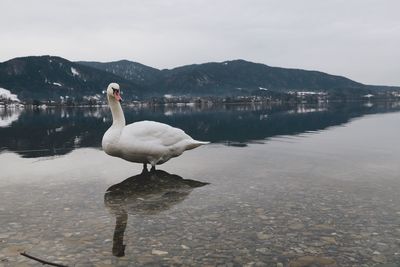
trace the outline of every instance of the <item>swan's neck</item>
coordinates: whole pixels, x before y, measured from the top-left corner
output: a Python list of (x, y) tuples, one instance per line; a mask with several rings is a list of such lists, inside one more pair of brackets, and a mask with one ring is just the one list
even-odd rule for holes
[(109, 96), (108, 97), (108, 102), (112, 113), (113, 121), (112, 127), (116, 127), (120, 128), (124, 127), (126, 123), (125, 120), (124, 114), (121, 106), (120, 103), (113, 98)]

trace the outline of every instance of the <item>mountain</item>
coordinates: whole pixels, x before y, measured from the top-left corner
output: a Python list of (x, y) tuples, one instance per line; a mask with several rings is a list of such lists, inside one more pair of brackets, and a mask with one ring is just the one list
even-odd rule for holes
[(267, 65), (240, 60), (235, 60), (216, 63), (216, 62), (200, 64), (188, 65), (171, 69), (160, 70), (146, 66), (136, 62), (123, 60), (120, 61), (104, 63), (94, 62), (77, 62), (80, 64), (86, 65), (113, 73), (147, 87), (152, 88), (153, 92), (194, 95), (240, 95), (245, 94), (252, 95), (257, 94), (261, 91), (269, 90), (281, 92), (290, 91), (323, 91), (332, 93), (353, 94), (362, 94), (378, 90), (387, 89), (391, 89), (391, 87), (365, 85), (341, 76), (331, 75), (323, 72), (273, 67)]
[(16, 58), (2, 63), (0, 63), (0, 87), (11, 90), (13, 94), (17, 94), (19, 99), (27, 101), (36, 99), (41, 100), (58, 100), (62, 97), (81, 98), (85, 96), (101, 95), (102, 92), (111, 81), (120, 83), (123, 88), (127, 96), (141, 96), (147, 90), (143, 86), (139, 85), (134, 82), (108, 72), (85, 66), (69, 61), (60, 57), (48, 56), (33, 56), (29, 57)]
[(121, 61), (108, 62), (104, 63), (100, 62), (88, 61), (79, 61), (75, 63), (91, 67), (111, 73), (119, 76), (124, 78), (124, 79), (132, 81), (138, 84), (147, 85), (156, 84), (154, 83), (159, 82), (162, 77), (162, 73), (159, 69), (153, 68), (139, 63), (126, 60), (119, 60)]
[(301, 90), (314, 91), (322, 90), (327, 91), (342, 88), (350, 90), (364, 88), (364, 85), (343, 77), (326, 74), (321, 72), (271, 67), (266, 65), (240, 60), (235, 60), (218, 63), (208, 63), (196, 65), (190, 65), (177, 68), (170, 70), (163, 71), (164, 79), (163, 88), (167, 91), (177, 91), (175, 92), (188, 91), (194, 93), (219, 93), (254, 92), (254, 90), (267, 89), (275, 91)]
[(120, 83), (124, 98), (128, 100), (153, 97), (167, 94), (193, 96), (228, 96), (269, 94), (293, 91), (322, 91), (341, 96), (358, 96), (379, 91), (400, 90), (400, 87), (390, 87), (366, 85), (341, 76), (330, 75), (323, 72), (273, 67), (267, 65), (240, 60), (189, 65), (168, 69), (160, 70), (135, 62), (124, 60), (106, 63), (81, 61), (73, 62), (56, 56), (32, 56), (13, 59), (0, 64), (0, 87), (10, 91), (9, 94), (16, 94), (18, 98), (24, 101), (41, 100), (58, 100), (67, 96), (78, 101), (83, 98), (87, 99), (94, 96), (98, 99), (102, 97), (101, 93), (111, 81)]

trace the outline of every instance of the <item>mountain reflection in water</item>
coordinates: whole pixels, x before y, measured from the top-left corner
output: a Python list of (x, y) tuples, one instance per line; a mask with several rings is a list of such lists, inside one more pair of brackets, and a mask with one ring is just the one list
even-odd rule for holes
[[(369, 114), (380, 113), (400, 110), (399, 103), (383, 103), (371, 105), (367, 105), (360, 103), (345, 104), (303, 105), (224, 105), (202, 108), (195, 106), (162, 106), (142, 108), (124, 107), (125, 116), (128, 123), (143, 120), (152, 120), (169, 124), (182, 129), (195, 139), (238, 146), (246, 146), (247, 143), (281, 135), (291, 135), (322, 130), (328, 127), (346, 123), (354, 118)], [(98, 108), (87, 108), (58, 108), (13, 110), (0, 109), (0, 149), (13, 151), (24, 157), (39, 157), (66, 154), (79, 147), (100, 147), (103, 134), (111, 124), (111, 116), (108, 107)]]
[(107, 189), (104, 198), (105, 205), (108, 209), (116, 218), (116, 223), (114, 232), (112, 252), (114, 256), (121, 257), (125, 255), (125, 246), (123, 240), (128, 218), (128, 214), (135, 215), (154, 215), (166, 210), (183, 201), (190, 193), (194, 188), (203, 186), (209, 184), (193, 180), (186, 180), (179, 176), (160, 170), (153, 170), (149, 172), (145, 170), (142, 173), (128, 178), (122, 182), (114, 185)]

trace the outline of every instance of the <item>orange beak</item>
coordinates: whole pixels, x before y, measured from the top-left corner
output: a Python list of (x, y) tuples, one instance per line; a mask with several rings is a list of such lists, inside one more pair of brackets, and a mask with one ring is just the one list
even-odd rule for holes
[(122, 100), (122, 99), (118, 90), (117, 89), (114, 93), (114, 96), (117, 101), (121, 102)]

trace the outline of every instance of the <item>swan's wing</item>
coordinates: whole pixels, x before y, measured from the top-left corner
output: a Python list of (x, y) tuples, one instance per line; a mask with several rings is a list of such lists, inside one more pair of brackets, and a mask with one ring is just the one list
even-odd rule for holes
[(167, 146), (171, 146), (183, 140), (192, 138), (186, 134), (183, 130), (176, 128), (170, 126), (166, 124), (150, 121), (142, 121), (134, 123), (125, 126), (121, 138), (126, 139), (134, 139), (139, 142), (146, 142), (153, 143), (158, 145)]

